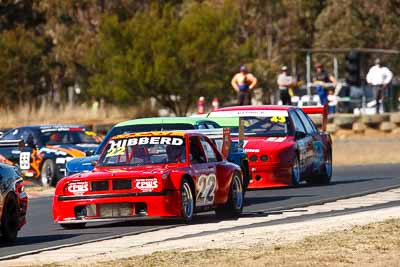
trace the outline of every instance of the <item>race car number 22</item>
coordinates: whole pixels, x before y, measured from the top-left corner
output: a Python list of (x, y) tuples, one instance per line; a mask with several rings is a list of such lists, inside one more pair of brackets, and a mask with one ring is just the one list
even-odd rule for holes
[(107, 150), (106, 158), (107, 157), (118, 156), (123, 155), (125, 151), (125, 147), (114, 147)]
[(214, 202), (215, 193), (216, 185), (216, 177), (214, 173), (206, 175), (201, 175), (198, 180), (197, 184), (199, 189), (196, 200), (196, 204), (197, 206), (201, 206), (212, 205)]

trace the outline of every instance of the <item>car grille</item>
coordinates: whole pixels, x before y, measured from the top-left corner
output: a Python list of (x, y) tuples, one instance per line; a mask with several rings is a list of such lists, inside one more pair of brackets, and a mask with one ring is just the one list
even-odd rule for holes
[(117, 190), (115, 191), (122, 190), (130, 190), (133, 188), (132, 183), (132, 179), (109, 179), (111, 180), (93, 181), (91, 183), (90, 192), (104, 191)]
[(125, 190), (132, 189), (132, 181), (129, 179), (120, 179), (118, 180), (112, 180), (112, 190)]
[(109, 183), (106, 179), (106, 181), (97, 181), (91, 182), (91, 191), (95, 192), (98, 191), (105, 191), (109, 190)]

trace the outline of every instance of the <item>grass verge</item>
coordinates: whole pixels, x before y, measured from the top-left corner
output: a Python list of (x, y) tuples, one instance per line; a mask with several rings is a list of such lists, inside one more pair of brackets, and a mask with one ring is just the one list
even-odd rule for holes
[(361, 266), (400, 266), (400, 219), (394, 219), (379, 223), (371, 224), (363, 226), (357, 226), (349, 230), (330, 233), (308, 237), (301, 241), (284, 245), (265, 247), (254, 246), (252, 249), (212, 250), (185, 252), (176, 251), (158, 252), (150, 255), (133, 257), (128, 259), (100, 263), (95, 266), (214, 266), (238, 266), (242, 267), (247, 266)]

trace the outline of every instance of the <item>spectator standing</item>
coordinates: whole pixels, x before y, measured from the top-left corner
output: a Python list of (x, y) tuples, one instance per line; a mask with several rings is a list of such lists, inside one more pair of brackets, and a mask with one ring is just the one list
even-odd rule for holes
[(375, 61), (375, 65), (370, 68), (366, 77), (367, 82), (372, 90), (373, 91), (376, 102), (376, 113), (378, 114), (380, 111), (380, 102), (383, 100), (384, 96), (384, 91), (389, 88), (391, 82), (393, 77), (393, 74), (388, 67), (382, 66), (379, 58), (378, 57)]
[(316, 86), (316, 91), (319, 96), (321, 104), (324, 105), (327, 103), (327, 94), (325, 90), (325, 88), (331, 84), (335, 86), (337, 82), (335, 77), (331, 75), (325, 70), (323, 65), (317, 62), (316, 67), (316, 72), (314, 76), (314, 81), (313, 81)]
[(281, 68), (281, 72), (278, 76), (277, 78), (277, 82), (279, 90), (279, 94), (280, 100), (281, 100), (283, 105), (292, 105), (291, 98), (289, 91), (294, 82), (294, 80), (292, 76), (288, 74), (288, 70), (287, 66), (282, 66)]
[(334, 113), (336, 112), (336, 108), (338, 101), (337, 97), (334, 93), (334, 90), (329, 88), (327, 97), (328, 105), (328, 109), (329, 113)]
[(257, 84), (257, 80), (255, 76), (253, 74), (249, 73), (246, 66), (242, 65), (240, 68), (240, 72), (234, 75), (234, 76), (231, 81), (231, 84), (234, 90), (237, 92), (238, 96), (238, 104), (241, 105), (248, 105), (251, 103), (250, 100), (250, 91), (255, 88)]

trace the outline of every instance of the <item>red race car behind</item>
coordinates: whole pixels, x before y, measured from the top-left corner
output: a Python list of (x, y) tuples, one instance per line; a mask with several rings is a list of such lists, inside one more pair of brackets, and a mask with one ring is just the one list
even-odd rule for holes
[(179, 217), (187, 222), (191, 221), (195, 212), (206, 211), (214, 209), (217, 215), (223, 217), (236, 216), (240, 214), (243, 208), (243, 180), (240, 167), (225, 160), (223, 156), (206, 136), (198, 133), (170, 132), (155, 132), (120, 135), (112, 138), (102, 153), (94, 170), (90, 172), (78, 174), (64, 178), (57, 184), (53, 201), (53, 217), (55, 222), (66, 228), (81, 228), (88, 222), (103, 221), (126, 220), (142, 217), (156, 218), (161, 217)]
[[(245, 132), (239, 133), (239, 139), (243, 140), (243, 147), (249, 158), (249, 167), (251, 174), (251, 179), (248, 187), (249, 189), (296, 185), (303, 181), (313, 184), (326, 184), (330, 182), (332, 174), (332, 142), (329, 134), (324, 131), (327, 117), (327, 111), (325, 107), (306, 107), (300, 108), (292, 106), (239, 106), (223, 108), (209, 114), (208, 117), (216, 121), (221, 125), (232, 127), (232, 131)], [(323, 130), (320, 132), (307, 114), (323, 114)]]

